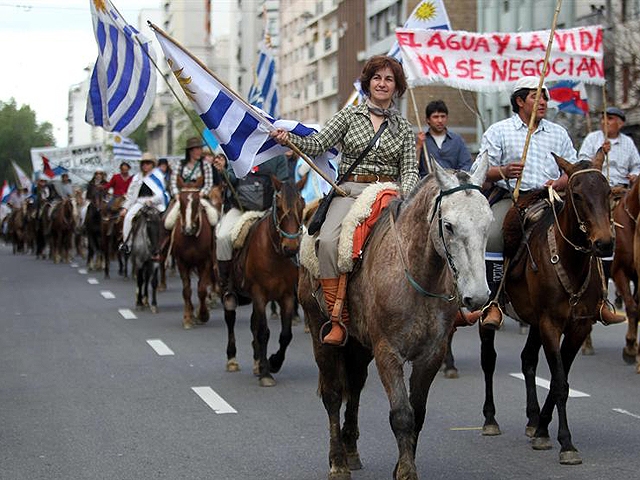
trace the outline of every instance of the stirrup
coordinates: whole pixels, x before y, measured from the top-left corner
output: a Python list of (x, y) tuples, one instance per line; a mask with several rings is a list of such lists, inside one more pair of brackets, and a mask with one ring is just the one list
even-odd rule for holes
[[(320, 327), (319, 334), (319, 340), (322, 346), (323, 345), (341, 347), (345, 346), (348, 340), (349, 335), (348, 330), (345, 324), (340, 320), (336, 321), (328, 320)], [(328, 334), (333, 326), (333, 323), (336, 323), (344, 332), (344, 339), (342, 343), (338, 345), (323, 342), (324, 337)]]
[[(501, 308), (498, 302), (494, 301), (490, 301), (489, 304), (482, 308), (482, 317), (480, 321), (481, 326), (487, 328), (494, 328), (496, 331), (502, 328), (504, 321), (504, 313)], [(500, 322), (497, 327), (493, 324), (485, 325), (484, 321), (485, 319), (484, 315), (487, 310), (494, 305), (500, 312)]]
[(610, 323), (605, 321), (602, 314), (604, 308), (608, 308), (614, 316), (618, 316), (622, 318), (622, 316), (617, 314), (617, 311), (614, 305), (607, 299), (603, 299), (602, 303), (600, 304), (599, 313), (599, 321), (605, 326), (615, 325), (620, 323), (624, 323), (625, 319), (619, 322), (614, 322)]

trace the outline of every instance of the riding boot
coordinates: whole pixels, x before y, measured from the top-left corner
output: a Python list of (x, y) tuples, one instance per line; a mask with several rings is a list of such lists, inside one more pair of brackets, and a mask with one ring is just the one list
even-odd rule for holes
[[(347, 328), (346, 326), (349, 322), (349, 316), (348, 311), (344, 304), (346, 296), (347, 284), (347, 275), (343, 274), (338, 278), (322, 279), (320, 280), (324, 293), (327, 311), (330, 315), (331, 329), (328, 334), (322, 337), (322, 343), (337, 346), (342, 346), (346, 343), (347, 335)], [(321, 335), (323, 330), (321, 327)]]
[(464, 312), (459, 309), (456, 315), (454, 323), (454, 327), (461, 327), (474, 325), (481, 317), (483, 313), (482, 310), (479, 310), (471, 312)]
[(503, 259), (485, 259), (486, 267), (487, 280), (491, 293), (491, 300), (482, 310), (482, 314), (481, 325), (486, 328), (496, 330), (501, 328), (503, 321), (503, 313), (496, 298), (503, 275)]
[(225, 310), (234, 310), (237, 306), (237, 298), (235, 294), (232, 279), (232, 270), (233, 262), (231, 261), (218, 261), (219, 285), (223, 303)]
[(625, 322), (628, 319), (624, 316), (616, 313), (610, 309), (606, 301), (602, 301), (599, 308), (599, 320), (602, 324), (606, 326)]

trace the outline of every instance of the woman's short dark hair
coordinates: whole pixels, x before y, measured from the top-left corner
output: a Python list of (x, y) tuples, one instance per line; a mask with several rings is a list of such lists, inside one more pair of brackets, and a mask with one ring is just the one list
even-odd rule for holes
[(368, 96), (370, 96), (370, 81), (376, 72), (384, 68), (390, 68), (394, 76), (395, 82), (395, 93), (399, 99), (407, 89), (407, 81), (402, 66), (395, 58), (384, 55), (378, 55), (370, 58), (364, 66), (361, 74), (359, 80), (361, 84), (362, 91)]
[(130, 164), (126, 162), (122, 162), (119, 166), (119, 170), (120, 169), (124, 166), (128, 167), (130, 170), (131, 168)]

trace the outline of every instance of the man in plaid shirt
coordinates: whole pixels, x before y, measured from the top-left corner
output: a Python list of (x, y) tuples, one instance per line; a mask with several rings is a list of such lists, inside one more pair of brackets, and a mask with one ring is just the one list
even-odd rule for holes
[[(536, 91), (539, 81), (539, 77), (523, 77), (516, 83), (511, 96), (511, 104), (514, 115), (490, 126), (482, 137), (478, 158), (487, 153), (490, 165), (486, 179), (500, 189), (502, 198), (492, 204), (494, 220), (490, 228), (486, 256), (488, 283), (494, 297), (498, 289), (503, 275), (503, 241), (502, 226), (506, 213), (512, 205), (511, 192), (515, 186), (518, 178), (522, 177), (520, 193), (542, 188), (550, 185), (557, 190), (564, 190), (568, 180), (567, 175), (560, 170), (551, 154), (553, 152), (571, 163), (577, 162), (577, 153), (566, 130), (561, 126), (545, 119), (549, 94), (544, 84), (537, 106), (535, 102)], [(503, 320), (503, 315), (497, 302), (492, 301), (482, 311), (482, 325), (488, 328), (499, 329)], [(535, 108), (534, 130), (531, 137), (525, 165), (520, 162), (528, 129), (529, 119)], [(625, 320), (604, 307), (601, 312), (605, 324), (618, 323)]]

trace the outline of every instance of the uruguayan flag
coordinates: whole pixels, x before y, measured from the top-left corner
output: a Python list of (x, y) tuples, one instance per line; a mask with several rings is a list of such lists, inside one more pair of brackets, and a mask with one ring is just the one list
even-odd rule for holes
[(278, 117), (278, 100), (276, 83), (277, 81), (275, 59), (266, 41), (262, 41), (261, 45), (256, 74), (253, 85), (251, 87), (248, 96), (249, 103), (265, 111), (273, 117)]
[(128, 138), (120, 135), (114, 135), (112, 140), (113, 152), (113, 158), (116, 160), (123, 160), (128, 161), (141, 159), (142, 153), (137, 144)]
[(91, 77), (85, 121), (93, 126), (99, 126), (108, 131), (121, 132), (124, 136), (132, 133), (147, 116), (154, 100), (156, 87), (156, 72), (150, 59), (154, 54), (149, 42), (118, 13), (110, 0), (90, 0), (95, 35), (98, 44), (99, 54)]
[[(249, 105), (204, 68), (194, 57), (178, 45), (155, 25), (151, 25), (164, 52), (166, 58), (184, 91), (207, 127), (219, 141), (220, 145), (231, 164), (235, 174), (240, 178), (246, 176), (254, 165), (258, 165), (276, 156), (284, 154), (289, 148), (278, 144), (269, 136), (269, 132), (277, 128), (282, 128), (299, 135), (306, 136), (317, 131), (296, 121), (276, 120), (258, 109)], [(315, 163), (330, 177), (335, 178), (336, 172), (329, 162), (338, 152), (332, 148), (329, 152), (315, 159)]]
[(157, 195), (162, 195), (164, 199), (165, 207), (167, 206), (170, 200), (166, 187), (164, 179), (164, 173), (158, 168), (154, 168), (151, 172), (146, 178), (145, 176), (144, 183)]
[[(450, 30), (451, 26), (444, 4), (443, 0), (422, 0), (415, 8), (403, 26), (404, 28), (415, 29), (437, 29)], [(393, 57), (402, 63), (401, 52), (396, 40), (387, 55)]]
[(17, 165), (13, 160), (12, 164), (16, 174), (20, 188), (25, 188), (31, 191), (33, 185), (31, 180), (28, 175), (24, 171), (24, 170)]
[(2, 188), (0, 191), (0, 203), (6, 203), (8, 200), (11, 194), (14, 189), (10, 186), (9, 185), (7, 181), (5, 180), (3, 184)]

